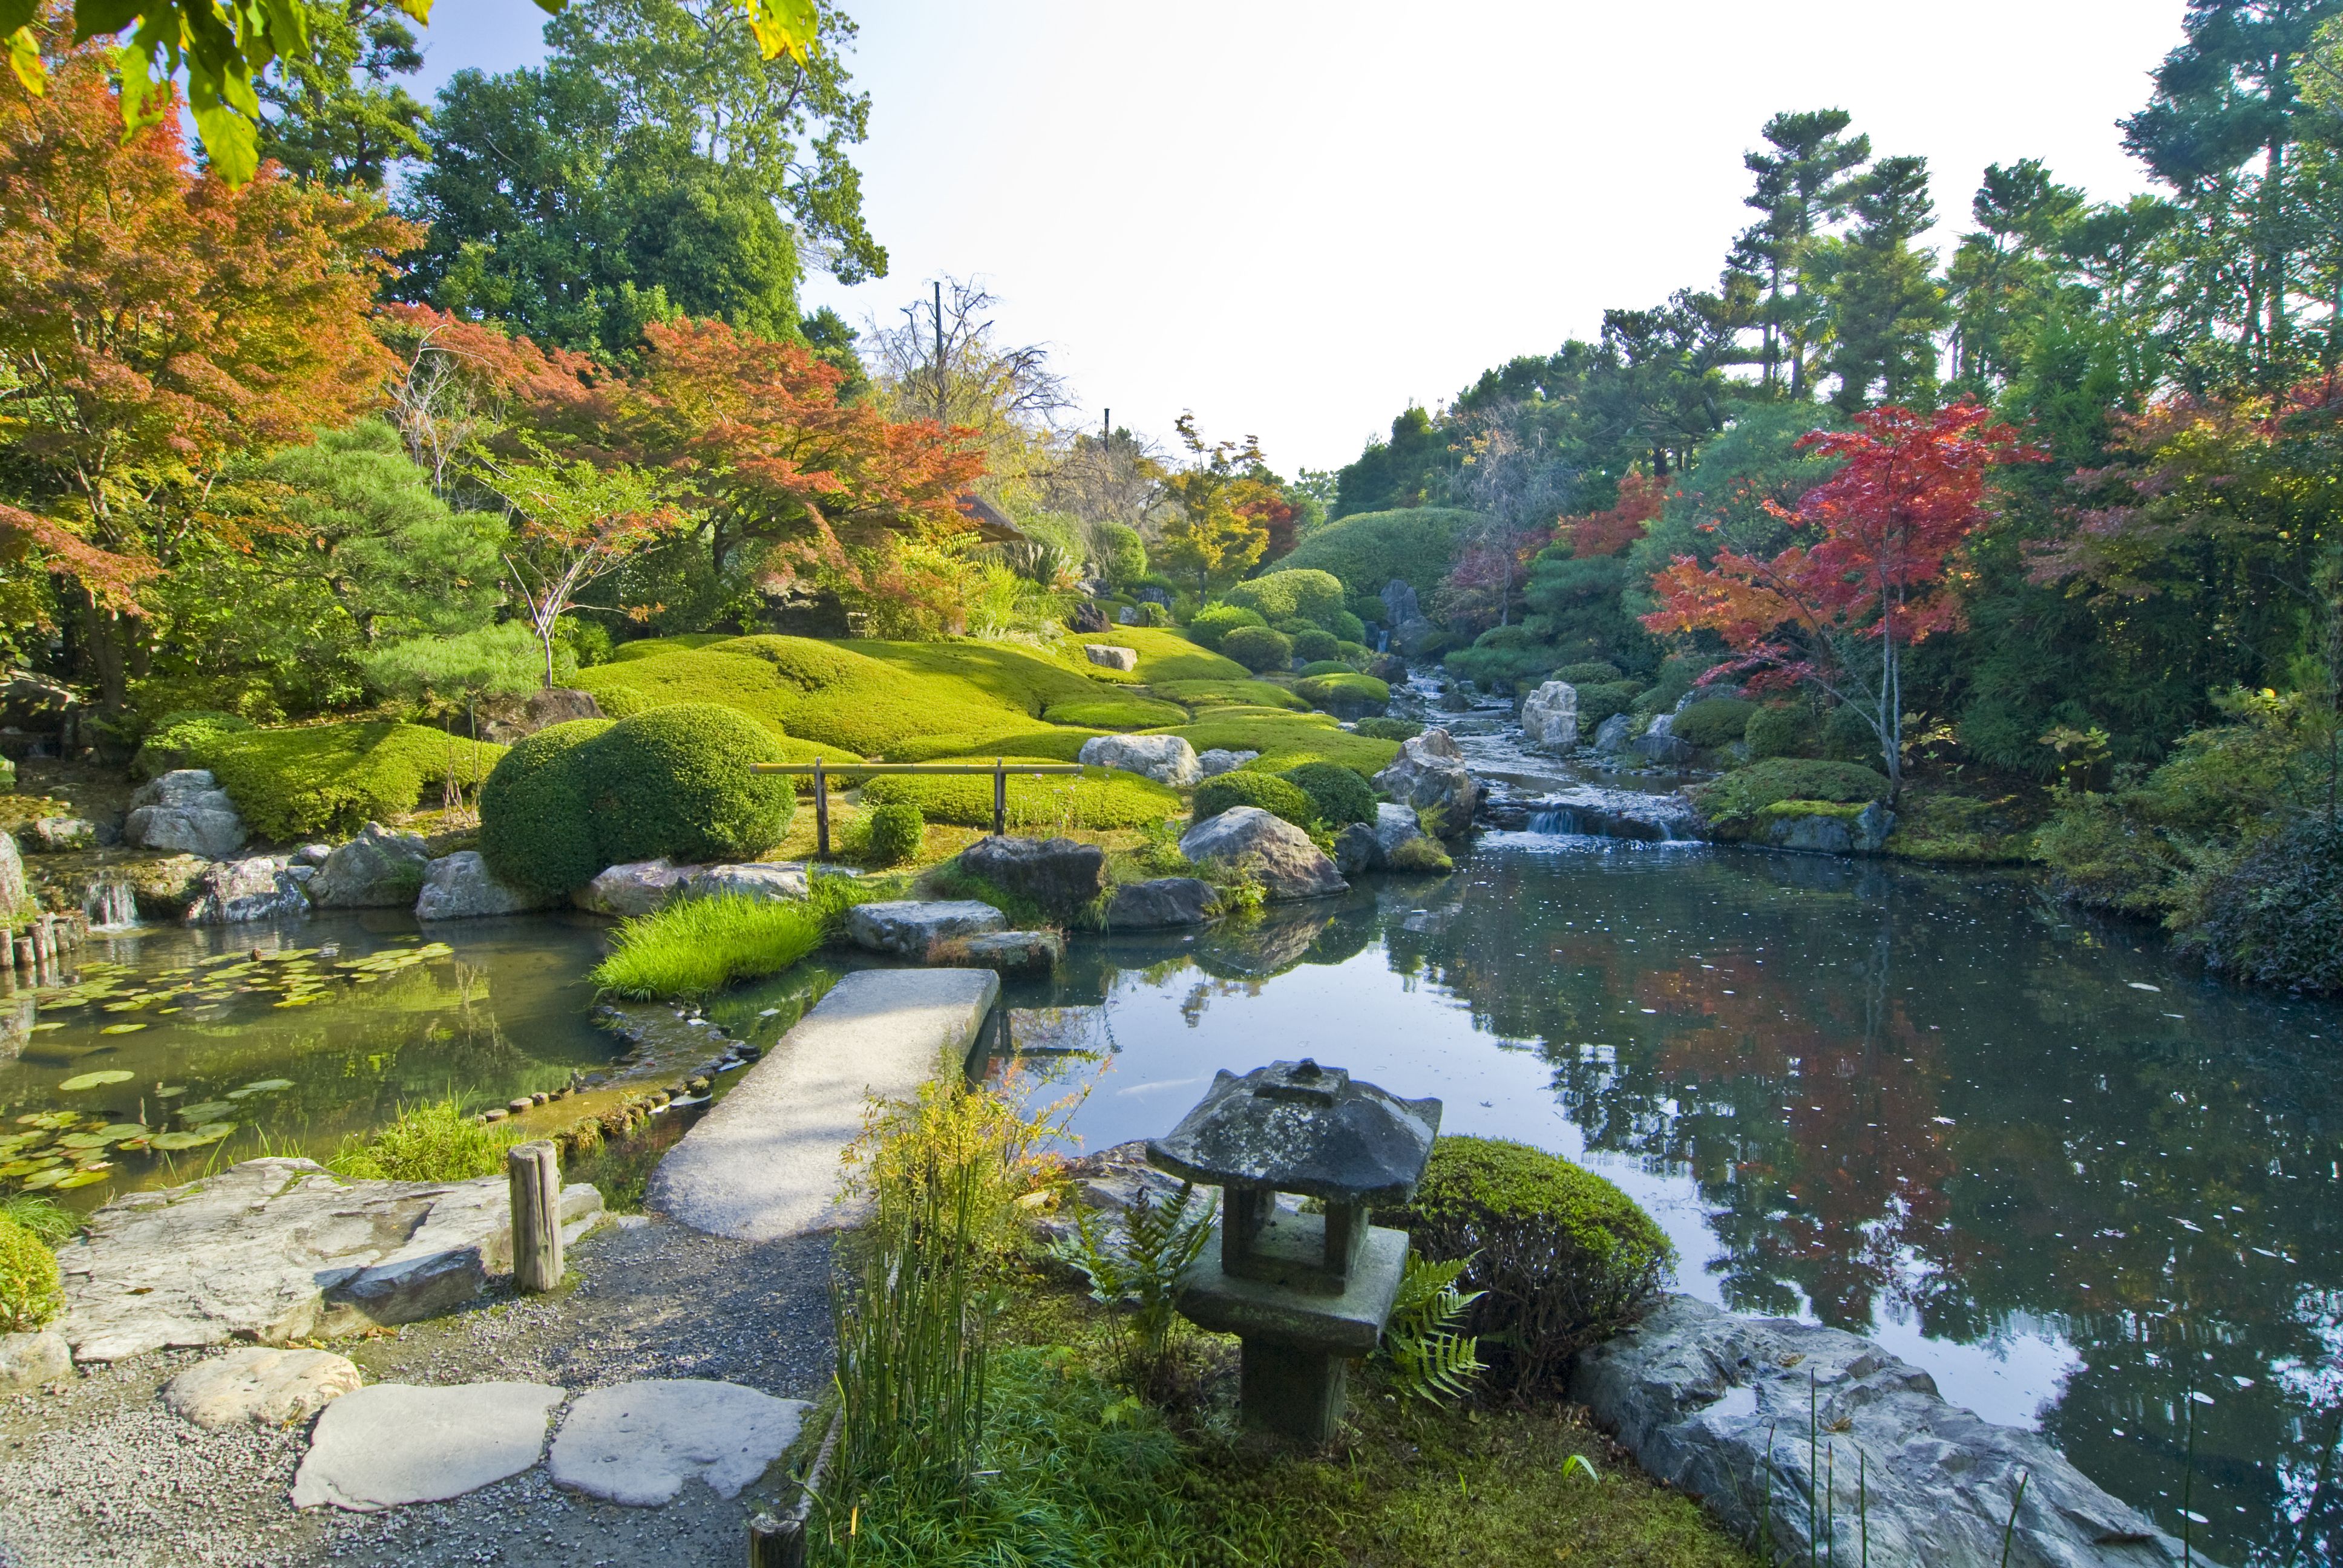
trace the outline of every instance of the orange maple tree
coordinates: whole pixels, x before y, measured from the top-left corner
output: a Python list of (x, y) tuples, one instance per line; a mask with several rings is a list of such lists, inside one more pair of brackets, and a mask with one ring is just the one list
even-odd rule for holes
[(204, 488), (235, 456), (307, 439), (317, 427), (344, 422), (378, 395), (385, 356), (365, 326), (367, 305), (389, 255), (413, 243), (413, 232), (373, 202), (298, 186), (270, 165), (241, 187), (191, 168), (176, 112), (126, 136), (105, 50), (86, 44), (53, 58), (45, 92), (36, 95), (0, 73), (0, 273), (9, 290), (0, 318), (0, 429), (7, 437), (9, 504), (0, 506), (0, 554), (53, 573), (76, 625), (75, 652), (109, 708), (122, 705), (128, 676), (155, 634), (139, 600), (140, 585), (166, 568), (191, 535), (238, 527), (202, 508)]
[(1554, 530), (1555, 540), (1569, 544), (1574, 558), (1584, 559), (1613, 556), (1643, 537), (1650, 522), (1661, 514), (1669, 493), (1668, 480), (1634, 471), (1619, 480), (1615, 503), (1608, 509), (1559, 518)]
[(1966, 400), (1933, 414), (1892, 405), (1858, 415), (1853, 431), (1809, 433), (1798, 445), (1844, 460), (1844, 467), (1803, 496), (1795, 512), (1768, 500), (1765, 510), (1792, 529), (1793, 544), (1766, 558), (1723, 548), (1710, 567), (1682, 555), (1652, 579), (1662, 608), (1642, 618), (1654, 632), (1715, 631), (1736, 655), (1703, 677), (1748, 676), (1755, 685), (1811, 685), (1862, 714), (1876, 734), (1890, 786), (1900, 787), (1902, 758), (1901, 659), (1905, 648), (1962, 624), (1966, 540), (1987, 520), (1984, 502), (1987, 474), (1996, 465), (2041, 457), (1981, 406)]

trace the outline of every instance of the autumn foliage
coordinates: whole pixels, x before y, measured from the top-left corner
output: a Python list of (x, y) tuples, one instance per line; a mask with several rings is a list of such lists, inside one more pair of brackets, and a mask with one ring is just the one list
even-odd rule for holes
[(1584, 559), (1613, 556), (1642, 538), (1650, 522), (1661, 515), (1668, 495), (1668, 480), (1632, 471), (1619, 481), (1615, 504), (1608, 509), (1559, 518), (1554, 531), (1556, 541), (1569, 544), (1574, 558)]

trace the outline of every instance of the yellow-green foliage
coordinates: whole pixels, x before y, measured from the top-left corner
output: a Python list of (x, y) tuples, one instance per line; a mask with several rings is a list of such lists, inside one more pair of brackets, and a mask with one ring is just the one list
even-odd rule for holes
[(1232, 586), (1223, 598), (1227, 604), (1252, 610), (1272, 627), (1297, 618), (1331, 630), (1346, 608), (1343, 583), (1324, 569), (1292, 568), (1290, 559), (1277, 570)]
[(32, 1231), (5, 1215), (0, 1215), (0, 1332), (26, 1332), (40, 1329), (62, 1310), (63, 1295), (57, 1261), (48, 1247)]
[[(1136, 774), (1100, 769), (1093, 776), (1011, 776), (1007, 785), (1007, 820), (1011, 829), (1093, 829), (1136, 827), (1161, 820), (1182, 809), (1178, 793)], [(881, 775), (864, 787), (863, 800), (873, 805), (903, 800), (918, 805), (927, 821), (987, 827), (992, 820), (992, 779), (981, 775), (933, 777)], [(992, 755), (936, 759), (990, 764)], [(1011, 756), (1010, 761), (1049, 761), (1056, 759)]]
[(1174, 704), (1129, 695), (1059, 703), (1051, 707), (1042, 717), (1051, 724), (1087, 727), (1101, 730), (1124, 732), (1182, 723), (1190, 716), (1185, 709)]
[(570, 753), (612, 728), (613, 719), (590, 719), (553, 725), (518, 741), (495, 767), (479, 792), (480, 852), (492, 869), (508, 882), (558, 894), (585, 883), (608, 863), (599, 857), (582, 770), (574, 765)]
[(636, 999), (704, 995), (738, 981), (777, 973), (801, 960), (835, 935), (845, 910), (857, 898), (851, 878), (821, 877), (814, 879), (810, 897), (803, 900), (777, 900), (735, 895), (679, 900), (621, 924), (613, 939), (611, 952), (590, 976), (604, 991)]
[(1256, 807), (1307, 830), (1319, 825), (1319, 814), (1312, 796), (1294, 783), (1274, 775), (1238, 769), (1205, 780), (1194, 789), (1192, 816), (1199, 823), (1237, 806)]
[(1082, 743), (1108, 731), (1079, 727), (1054, 727), (1035, 725), (1023, 729), (982, 738), (981, 747), (976, 736), (947, 734), (918, 737), (898, 743), (890, 751), (890, 760), (912, 763), (974, 756), (989, 761), (992, 756), (1032, 758), (1066, 762), (1076, 761)]
[(1264, 680), (1251, 678), (1162, 680), (1150, 689), (1157, 695), (1198, 711), (1239, 707), (1252, 707), (1299, 711), (1309, 706), (1287, 688)]
[(1385, 681), (1359, 673), (1346, 671), (1312, 676), (1298, 681), (1295, 690), (1302, 699), (1318, 707), (1382, 705), (1389, 701), (1389, 687)]
[[(1121, 627), (1104, 633), (1071, 635), (1061, 645), (1069, 664), (1100, 680), (1143, 683), (1155, 688), (1167, 681), (1244, 679), (1248, 673), (1242, 666), (1205, 648), (1182, 634), (1169, 629)], [(1081, 650), (1083, 644), (1098, 644), (1131, 648), (1140, 656), (1136, 669), (1128, 673), (1090, 666)]]
[(396, 1121), (368, 1135), (346, 1139), (340, 1150), (326, 1162), (336, 1172), (352, 1179), (415, 1181), (457, 1181), (501, 1173), (505, 1168), (507, 1150), (522, 1137), (518, 1130), (474, 1121), (452, 1097), (434, 1103), (401, 1108)]
[(1261, 752), (1261, 757), (1244, 766), (1249, 770), (1280, 773), (1312, 761), (1332, 761), (1369, 776), (1387, 766), (1399, 750), (1399, 742), (1372, 739), (1342, 729), (1329, 716), (1251, 712), (1230, 715), (1213, 714), (1191, 724), (1161, 732), (1181, 735), (1199, 752), (1214, 748)]
[(1312, 568), (1332, 573), (1352, 594), (1375, 596), (1393, 578), (1408, 581), (1426, 599), (1451, 568), (1453, 542), (1460, 528), (1469, 529), (1483, 521), (1474, 513), (1459, 509), (1421, 508), (1353, 515), (1315, 528), (1294, 550), (1267, 569), (1263, 577)]
[(1884, 776), (1868, 768), (1854, 763), (1774, 757), (1735, 770), (1687, 792), (1714, 828), (1728, 830), (1745, 826), (1766, 807), (1781, 799), (1857, 803), (1886, 798), (1889, 787)]
[(238, 733), (215, 730), (196, 740), (186, 752), (188, 765), (210, 769), (252, 829), (264, 839), (283, 842), (326, 835), (356, 833), (368, 819), (387, 819), (413, 809), (450, 770), (467, 789), (485, 779), (506, 749), (455, 737), (436, 729), (387, 721), (362, 721)]
[(639, 639), (616, 645), (607, 662), (620, 662), (656, 657), (671, 652), (697, 649), (730, 639), (728, 633), (688, 633), (668, 637)]

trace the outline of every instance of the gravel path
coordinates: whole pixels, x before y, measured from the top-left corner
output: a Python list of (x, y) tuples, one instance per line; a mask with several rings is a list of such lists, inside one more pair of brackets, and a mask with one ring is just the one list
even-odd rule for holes
[[(758, 1486), (726, 1503), (695, 1482), (666, 1507), (628, 1510), (558, 1492), (539, 1468), (450, 1502), (365, 1514), (292, 1509), (286, 1495), (307, 1444), (306, 1430), (206, 1432), (172, 1417), (155, 1399), (161, 1384), (201, 1352), (156, 1354), (78, 1377), (62, 1392), (0, 1398), (0, 1568), (157, 1568), (187, 1563), (262, 1568), (337, 1562), (373, 1564), (734, 1564), (742, 1560), (744, 1522), (770, 1494)], [(587, 1239), (569, 1256), (579, 1282), (549, 1297), (492, 1299), (469, 1311), (370, 1339), (328, 1345), (357, 1362), (368, 1381), (447, 1383), (499, 1379), (543, 1381), (575, 1392), (642, 1377), (722, 1379), (786, 1397), (817, 1398), (826, 1387), (831, 1359), (826, 1238), (752, 1244), (704, 1236), (659, 1220), (631, 1219)]]

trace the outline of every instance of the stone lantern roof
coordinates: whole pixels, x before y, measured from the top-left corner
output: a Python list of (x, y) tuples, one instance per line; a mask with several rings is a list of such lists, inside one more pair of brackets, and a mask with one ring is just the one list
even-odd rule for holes
[(1354, 1082), (1343, 1068), (1323, 1068), (1307, 1058), (1298, 1061), (1277, 1061), (1240, 1077), (1223, 1069), (1205, 1094), (1169, 1134), (1148, 1142), (1149, 1160), (1161, 1169), (1199, 1184), (1299, 1194), (1341, 1205), (1404, 1202), (1422, 1177), (1442, 1116), (1439, 1099), (1403, 1100), (1372, 1084)]

